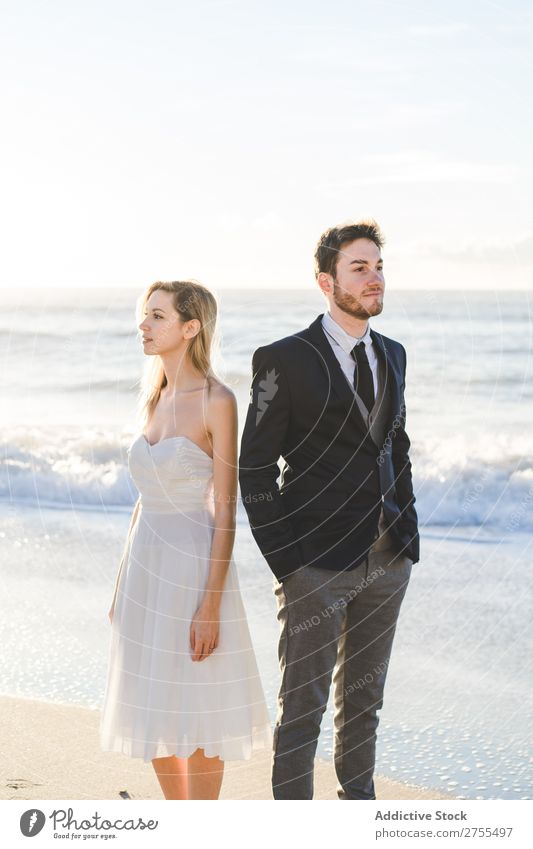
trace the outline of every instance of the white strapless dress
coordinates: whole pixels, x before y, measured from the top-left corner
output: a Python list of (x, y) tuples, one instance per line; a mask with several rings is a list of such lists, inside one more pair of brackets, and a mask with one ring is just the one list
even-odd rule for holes
[(128, 466), (141, 498), (138, 514), (127, 541), (111, 631), (106, 688), (100, 722), (100, 743), (103, 751), (116, 751), (145, 760), (174, 755), (187, 758), (200, 746), (208, 757), (218, 756), (225, 761), (249, 759), (254, 749), (272, 746), (272, 730), (240, 591), (235, 563), (231, 558), (221, 603), (219, 645), (208, 658), (193, 662), (190, 644), (190, 623), (201, 601), (209, 570), (214, 521), (212, 458), (186, 436), (169, 437), (152, 446), (141, 433), (128, 448)]

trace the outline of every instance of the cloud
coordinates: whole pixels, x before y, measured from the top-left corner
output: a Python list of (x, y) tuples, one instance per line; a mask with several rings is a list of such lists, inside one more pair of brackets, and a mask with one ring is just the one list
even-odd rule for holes
[(252, 230), (265, 233), (273, 232), (282, 228), (284, 224), (283, 218), (277, 213), (271, 211), (253, 219), (251, 225)]
[(501, 263), (518, 263), (522, 265), (529, 265), (533, 263), (533, 234), (528, 234), (519, 238), (511, 238), (465, 241), (453, 247), (448, 243), (438, 242), (431, 243), (418, 241), (404, 242), (395, 246), (390, 256), (405, 259), (410, 258), (439, 260), (462, 263), (469, 262), (473, 263), (488, 262), (492, 264)]
[(492, 263), (505, 262), (517, 262), (521, 264), (529, 264), (533, 262), (533, 234), (517, 240), (503, 239), (472, 243), (453, 250), (449, 247), (435, 246), (431, 249), (433, 256), (437, 256), (454, 261), (467, 262), (488, 262)]
[(318, 187), (325, 195), (334, 196), (363, 186), (376, 185), (405, 184), (450, 183), (476, 184), (496, 183), (504, 185), (520, 177), (531, 176), (531, 169), (526, 169), (510, 164), (445, 159), (423, 150), (413, 150), (391, 154), (375, 154), (358, 158), (356, 166), (360, 176), (340, 181), (333, 180), (321, 182)]
[(407, 27), (407, 34), (415, 36), (452, 35), (466, 32), (469, 28), (464, 22), (453, 23), (438, 25), (412, 25)]

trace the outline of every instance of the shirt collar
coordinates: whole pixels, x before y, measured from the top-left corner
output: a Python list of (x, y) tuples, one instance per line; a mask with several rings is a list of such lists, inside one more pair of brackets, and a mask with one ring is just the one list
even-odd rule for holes
[(370, 332), (370, 325), (367, 323), (367, 329), (363, 337), (354, 337), (350, 335), (332, 318), (331, 314), (328, 309), (324, 314), (322, 320), (322, 325), (324, 329), (342, 348), (348, 354), (350, 354), (355, 345), (359, 342), (363, 342), (367, 346), (372, 344)]

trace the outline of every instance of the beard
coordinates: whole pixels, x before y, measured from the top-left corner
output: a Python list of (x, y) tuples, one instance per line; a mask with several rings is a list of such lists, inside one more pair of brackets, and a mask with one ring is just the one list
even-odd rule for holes
[(342, 290), (336, 279), (334, 279), (333, 299), (336, 305), (344, 312), (353, 317), (363, 320), (375, 315), (379, 315), (383, 309), (383, 301), (377, 299), (367, 306), (363, 305), (356, 297)]

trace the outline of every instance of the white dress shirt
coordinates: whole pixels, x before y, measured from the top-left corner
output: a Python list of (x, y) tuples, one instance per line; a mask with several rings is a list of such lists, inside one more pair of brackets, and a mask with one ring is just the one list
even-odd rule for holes
[(325, 311), (322, 320), (322, 326), (345, 375), (353, 391), (354, 389), (354, 379), (356, 364), (350, 352), (357, 343), (364, 343), (368, 360), (372, 374), (374, 389), (374, 398), (378, 396), (379, 364), (375, 349), (370, 334), (370, 327), (368, 323), (366, 333), (361, 337), (354, 337), (348, 334), (332, 317), (330, 311)]

